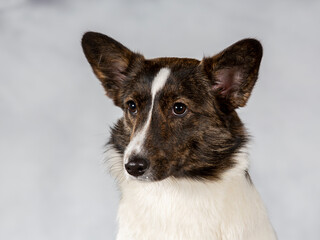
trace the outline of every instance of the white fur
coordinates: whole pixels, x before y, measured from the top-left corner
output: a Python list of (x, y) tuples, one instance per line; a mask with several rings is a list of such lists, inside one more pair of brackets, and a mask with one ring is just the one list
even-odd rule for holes
[(119, 229), (117, 240), (222, 240), (274, 240), (276, 237), (260, 197), (254, 186), (246, 178), (244, 172), (248, 166), (248, 158), (246, 153), (238, 154), (235, 158), (237, 165), (223, 174), (222, 178), (217, 181), (201, 181), (169, 178), (159, 182), (145, 182), (121, 177), (124, 173), (122, 162), (123, 157), (110, 147), (109, 153), (112, 153), (112, 174), (117, 177), (122, 193), (118, 214)]
[(163, 88), (170, 74), (170, 69), (166, 68), (162, 68), (158, 73), (154, 79), (152, 83), (151, 93), (152, 95), (152, 102), (148, 115), (146, 122), (140, 131), (138, 131), (130, 142), (125, 151), (124, 156), (124, 164), (128, 163), (130, 157), (132, 153), (136, 153), (136, 154), (142, 151), (142, 147), (151, 121), (152, 113), (154, 104), (154, 100), (157, 93), (158, 92)]

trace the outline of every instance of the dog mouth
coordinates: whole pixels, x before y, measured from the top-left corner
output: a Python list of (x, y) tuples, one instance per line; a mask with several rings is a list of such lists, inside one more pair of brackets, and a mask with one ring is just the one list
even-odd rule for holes
[(147, 175), (143, 175), (138, 177), (132, 177), (135, 179), (139, 181), (146, 182), (154, 182), (158, 180), (154, 179), (155, 178), (151, 175), (145, 174)]

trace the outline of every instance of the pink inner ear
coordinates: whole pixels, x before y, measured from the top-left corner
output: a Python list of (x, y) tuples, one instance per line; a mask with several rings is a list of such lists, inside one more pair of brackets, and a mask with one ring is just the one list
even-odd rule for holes
[(229, 97), (230, 95), (238, 90), (243, 80), (242, 72), (241, 71), (239, 67), (233, 67), (231, 68), (225, 68), (215, 71), (214, 76), (216, 81), (215, 82), (213, 86), (213, 90), (217, 91), (224, 97)]

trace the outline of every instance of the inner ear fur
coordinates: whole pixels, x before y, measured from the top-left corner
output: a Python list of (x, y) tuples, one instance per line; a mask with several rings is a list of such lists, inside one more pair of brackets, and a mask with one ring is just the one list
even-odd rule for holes
[(213, 57), (203, 59), (201, 63), (203, 68), (210, 80), (212, 85), (212, 89), (216, 97), (221, 104), (231, 110), (236, 108), (245, 106), (250, 96), (252, 90), (258, 77), (259, 68), (263, 51), (262, 46), (258, 40), (252, 39), (244, 39), (237, 42)]
[(121, 107), (122, 103), (121, 100), (121, 93), (123, 88), (123, 84), (130, 70), (135, 64), (136, 62), (143, 61), (143, 56), (139, 54), (135, 53), (131, 51), (120, 43), (110, 37), (107, 36), (100, 33), (92, 32), (88, 32), (83, 35), (82, 42), (82, 46), (84, 53), (94, 72), (97, 77), (101, 82), (105, 90), (108, 97), (112, 98), (116, 105)]

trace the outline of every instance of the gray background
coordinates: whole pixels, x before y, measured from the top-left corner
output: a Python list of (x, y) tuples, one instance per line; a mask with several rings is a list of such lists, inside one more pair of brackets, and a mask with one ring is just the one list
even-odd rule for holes
[(119, 195), (115, 185), (101, 161), (110, 126), (122, 114), (104, 95), (104, 91), (92, 73), (82, 53), (80, 42), (82, 34), (87, 30), (99, 31), (112, 36), (133, 50), (143, 52), (146, 57), (173, 56), (201, 58), (205, 55), (213, 55), (234, 42), (245, 37), (254, 37), (262, 41), (265, 50), (259, 80), (247, 107), (238, 111), (253, 137), (251, 144), (251, 175), (266, 204), (274, 227), (280, 239), (296, 240), (307, 239), (320, 239), (319, 134), (320, 112), (319, 103), (320, 1), (169, 1), (131, 1), (71, 0), (67, 1), (45, 0), (0, 0), (0, 239), (6, 240), (69, 239), (114, 239), (116, 231), (116, 212)]

